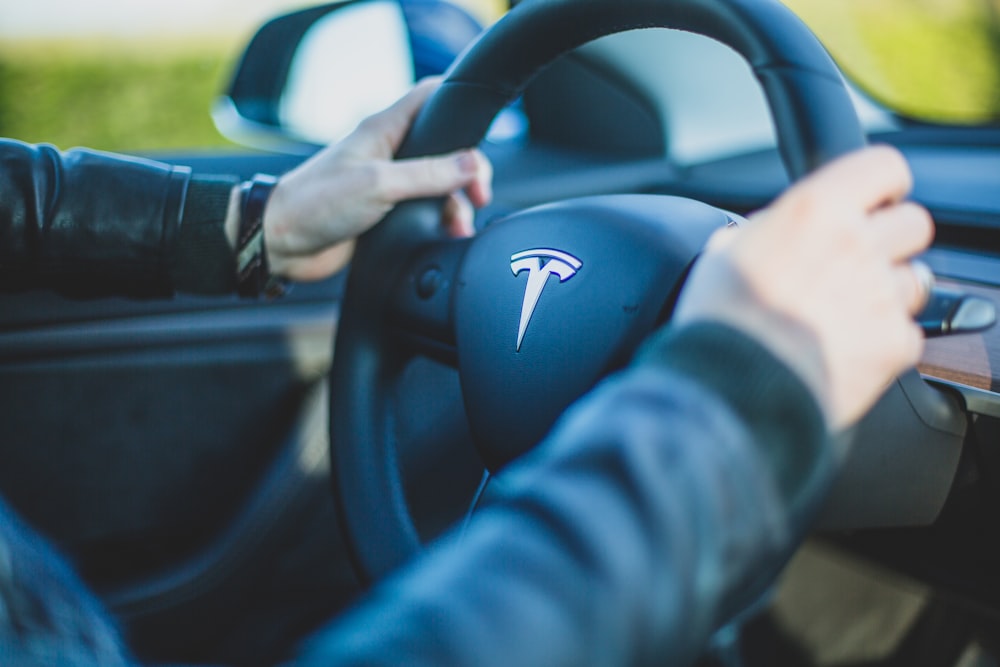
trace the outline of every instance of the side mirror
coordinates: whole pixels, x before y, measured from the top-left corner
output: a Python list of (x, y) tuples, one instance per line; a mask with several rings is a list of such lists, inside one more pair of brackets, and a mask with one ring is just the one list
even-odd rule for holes
[(391, 104), (423, 76), (442, 73), (461, 50), (481, 31), (481, 26), (463, 10), (443, 0), (342, 0), (281, 16), (266, 23), (252, 39), (237, 68), (228, 91), (216, 101), (212, 114), (217, 128), (225, 137), (244, 145), (289, 153), (307, 154), (350, 133), (361, 119)]

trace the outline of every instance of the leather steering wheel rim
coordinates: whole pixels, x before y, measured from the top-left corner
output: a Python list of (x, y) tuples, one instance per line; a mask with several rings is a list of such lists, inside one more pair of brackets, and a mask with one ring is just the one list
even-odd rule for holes
[[(866, 141), (849, 95), (837, 69), (819, 42), (792, 12), (775, 0), (525, 0), (498, 22), (461, 56), (415, 121), (398, 157), (437, 154), (479, 144), (497, 113), (520, 94), (537, 71), (563, 53), (602, 36), (639, 28), (673, 28), (701, 34), (726, 44), (746, 59), (766, 94), (776, 131), (780, 153), (790, 177), (795, 180), (834, 158), (864, 145)], [(404, 361), (394, 346), (386, 321), (393, 287), (406, 260), (422, 245), (443, 240), (439, 225), (440, 200), (422, 200), (398, 206), (382, 223), (359, 239), (348, 280), (331, 374), (330, 425), (333, 482), (343, 532), (361, 578), (374, 581), (419, 553), (423, 548), (407, 507), (393, 443), (391, 419), (385, 412), (390, 385)]]

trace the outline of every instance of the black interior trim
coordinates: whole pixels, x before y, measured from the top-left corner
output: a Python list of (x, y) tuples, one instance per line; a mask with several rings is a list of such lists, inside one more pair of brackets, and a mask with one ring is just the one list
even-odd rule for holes
[(664, 157), (666, 153), (666, 136), (656, 105), (643, 90), (598, 61), (577, 50), (563, 56), (541, 71), (525, 91), (523, 98), (525, 110), (530, 120), (530, 132), (533, 140), (634, 159)]

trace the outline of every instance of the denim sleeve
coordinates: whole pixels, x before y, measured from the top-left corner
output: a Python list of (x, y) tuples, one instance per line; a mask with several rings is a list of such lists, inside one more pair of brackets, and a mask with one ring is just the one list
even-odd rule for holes
[(463, 536), (453, 535), (432, 547), (423, 557), (375, 589), (355, 611), (311, 637), (296, 665), (462, 665), (489, 666), (684, 665), (697, 657), (713, 630), (765, 588), (797, 545), (833, 471), (827, 432), (819, 407), (800, 380), (759, 344), (719, 324), (702, 324), (660, 334), (648, 344), (633, 367), (608, 380), (569, 410), (538, 449), (500, 475), (501, 499), (475, 516)]

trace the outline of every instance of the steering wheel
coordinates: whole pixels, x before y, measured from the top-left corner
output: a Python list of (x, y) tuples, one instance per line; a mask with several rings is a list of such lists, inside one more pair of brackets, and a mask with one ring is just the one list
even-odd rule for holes
[[(611, 370), (625, 363), (637, 344), (665, 318), (691, 264), (712, 231), (731, 222), (731, 216), (704, 203), (656, 195), (618, 195), (583, 198), (522, 211), (488, 227), (474, 239), (448, 240), (439, 229), (440, 200), (402, 204), (358, 242), (344, 299), (331, 378), (330, 426), (333, 482), (345, 535), (362, 578), (376, 579), (418, 554), (423, 548), (407, 504), (394, 439), (392, 387), (410, 358), (421, 353), (448, 359), (457, 370), (469, 426), (480, 455), (489, 470), (498, 469), (539, 441), (560, 412)], [(518, 96), (539, 69), (563, 53), (601, 36), (638, 28), (675, 28), (705, 35), (731, 47), (748, 61), (768, 100), (786, 170), (793, 179), (865, 143), (860, 124), (837, 69), (813, 34), (778, 0), (526, 0), (516, 6), (462, 55), (415, 121), (399, 157), (439, 154), (480, 143), (496, 113)]]

